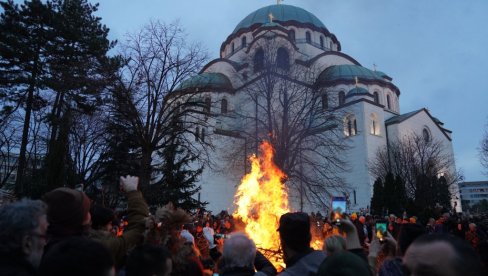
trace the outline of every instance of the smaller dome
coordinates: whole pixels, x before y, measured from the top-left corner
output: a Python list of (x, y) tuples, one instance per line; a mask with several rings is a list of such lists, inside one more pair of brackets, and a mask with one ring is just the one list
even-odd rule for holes
[(362, 87), (356, 87), (352, 89), (347, 93), (347, 97), (349, 97), (359, 95), (369, 95), (369, 91), (366, 89)]
[(327, 82), (339, 80), (355, 80), (356, 77), (361, 80), (373, 80), (384, 81), (383, 77), (379, 75), (373, 71), (358, 65), (335, 65), (327, 68), (319, 75), (318, 82)]
[(205, 72), (191, 77), (182, 82), (176, 90), (184, 90), (192, 88), (204, 89), (221, 90), (232, 90), (233, 88), (231, 83), (228, 77), (221, 73), (209, 73)]

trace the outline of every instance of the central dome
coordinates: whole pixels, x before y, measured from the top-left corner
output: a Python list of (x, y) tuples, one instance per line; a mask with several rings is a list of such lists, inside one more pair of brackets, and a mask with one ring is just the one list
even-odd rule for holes
[(249, 28), (255, 25), (257, 26), (269, 23), (269, 14), (271, 13), (273, 16), (273, 21), (281, 24), (286, 22), (303, 24), (310, 25), (317, 28), (322, 29), (328, 34), (328, 31), (324, 24), (313, 14), (301, 8), (295, 7), (295, 6), (279, 4), (280, 5), (272, 5), (258, 9), (247, 16), (237, 25), (232, 34), (236, 33), (240, 30)]

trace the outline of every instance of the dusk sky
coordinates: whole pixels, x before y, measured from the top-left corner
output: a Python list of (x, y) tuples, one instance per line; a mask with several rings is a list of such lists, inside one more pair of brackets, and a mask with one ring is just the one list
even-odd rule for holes
[[(487, 179), (479, 162), (478, 149), (488, 118), (488, 4), (487, 0), (470, 0), (466, 1), (444, 0), (415, 1), (397, 0), (285, 0), (283, 4), (300, 7), (312, 13), (320, 19), (330, 31), (336, 35), (342, 46), (342, 52), (351, 56), (365, 67), (373, 69), (373, 64), (393, 78), (393, 82), (400, 90), (400, 112), (405, 113), (425, 107), (444, 123), (444, 127), (453, 131), (452, 135), (457, 168), (463, 172), (466, 181), (477, 181)], [(136, 31), (153, 19), (169, 23), (178, 19), (188, 34), (189, 40), (201, 42), (208, 51), (210, 59), (218, 58), (221, 44), (245, 16), (262, 7), (277, 3), (272, 0), (188, 0), (184, 1), (164, 0), (101, 0), (98, 14), (111, 30), (109, 38), (123, 41), (125, 34)]]

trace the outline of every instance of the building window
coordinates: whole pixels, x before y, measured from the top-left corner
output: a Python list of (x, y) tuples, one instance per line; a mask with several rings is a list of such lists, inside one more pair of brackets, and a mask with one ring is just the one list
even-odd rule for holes
[(222, 99), (221, 102), (221, 114), (226, 114), (228, 110), (227, 111), (227, 107), (228, 103), (226, 99)]
[(379, 104), (379, 96), (378, 92), (375, 91), (373, 94), (374, 98), (374, 102), (377, 104)]
[(204, 111), (208, 116), (211, 112), (211, 99), (212, 98), (209, 97), (205, 98)]
[(372, 113), (370, 116), (371, 125), (370, 126), (370, 133), (374, 135), (380, 135), (380, 127), (378, 117), (375, 113)]
[(345, 93), (344, 91), (340, 91), (338, 96), (339, 98), (339, 106), (344, 105), (345, 103)]
[(322, 96), (322, 107), (325, 111), (326, 110), (329, 108), (328, 105), (328, 96), (329, 95), (325, 94), (323, 95)]
[(306, 41), (307, 43), (311, 43), (311, 33), (307, 31), (306, 34)]
[(197, 125), (195, 133), (195, 141), (199, 141), (199, 137), (200, 129)]
[(324, 39), (321, 35), (320, 37), (320, 46), (323, 50), (324, 46)]
[(356, 119), (354, 115), (351, 114), (347, 116), (346, 117), (344, 121), (344, 132), (346, 136), (353, 136), (357, 134), (357, 124)]
[(235, 46), (233, 42), (231, 45), (231, 53), (234, 53), (235, 49)]
[(254, 56), (254, 71), (256, 72), (261, 71), (264, 67), (264, 52), (261, 48), (257, 50)]
[(295, 32), (294, 30), (290, 30), (288, 36), (289, 34), (289, 39), (293, 42), (295, 42), (296, 41), (295, 36)]
[(387, 95), (387, 108), (390, 109), (391, 109), (391, 102), (390, 95)]
[(201, 141), (204, 142), (205, 142), (205, 128), (202, 128), (201, 131)]
[(422, 135), (425, 143), (427, 143), (431, 141), (431, 136), (429, 130), (426, 128), (424, 128), (422, 132)]
[(330, 41), (330, 50), (333, 50), (333, 43), (334, 42)]
[(241, 47), (243, 48), (247, 46), (247, 39), (245, 35), (243, 38), (242, 36), (241, 43)]
[(277, 67), (282, 69), (287, 70), (289, 69), (289, 56), (288, 52), (285, 48), (281, 47), (277, 50)]

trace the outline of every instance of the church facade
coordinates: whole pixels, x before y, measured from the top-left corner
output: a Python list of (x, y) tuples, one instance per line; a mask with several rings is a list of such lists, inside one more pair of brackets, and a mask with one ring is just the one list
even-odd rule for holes
[[(339, 173), (346, 189), (328, 191), (322, 197), (347, 196), (351, 212), (369, 208), (375, 180), (368, 165), (379, 150), (387, 147), (387, 143), (415, 133), (427, 139), (441, 140), (448, 152), (452, 154), (451, 132), (425, 108), (405, 113), (400, 113), (400, 89), (393, 83), (393, 79), (385, 73), (364, 67), (354, 58), (342, 52), (340, 42), (315, 15), (298, 7), (280, 4), (260, 8), (244, 18), (222, 44), (220, 51), (220, 57), (208, 63), (199, 74), (183, 82), (177, 90), (200, 95), (206, 104), (207, 127), (195, 129), (196, 139), (207, 139), (213, 146), (210, 158), (214, 165), (206, 167), (199, 182), (202, 188), (199, 196), (200, 200), (209, 202), (208, 209), (213, 211), (232, 210), (233, 196), (242, 176), (249, 170), (246, 158), (253, 150), (246, 136), (238, 133), (253, 127), (253, 120), (258, 121), (257, 107), (248, 88), (263, 68), (268, 52), (265, 48), (272, 45), (275, 50), (273, 59), (284, 71), (294, 67), (296, 72), (312, 72), (296, 82), (320, 92), (320, 107), (340, 117), (337, 126), (342, 140), (349, 146), (341, 155), (349, 169)], [(296, 210), (315, 211), (322, 210), (297, 195), (296, 189), (289, 189), (292, 208)], [(243, 147), (239, 154), (231, 150)], [(230, 160), (234, 161), (235, 165), (229, 168)]]

